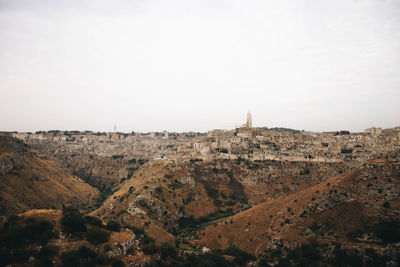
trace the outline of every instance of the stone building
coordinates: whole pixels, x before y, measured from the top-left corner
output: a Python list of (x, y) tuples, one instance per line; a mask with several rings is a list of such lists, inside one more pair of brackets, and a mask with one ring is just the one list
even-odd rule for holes
[(250, 111), (247, 113), (247, 118), (246, 123), (241, 126), (244, 128), (252, 128), (252, 117)]
[(382, 133), (382, 128), (372, 127), (367, 129), (366, 128), (365, 132), (368, 133), (375, 135), (381, 135)]

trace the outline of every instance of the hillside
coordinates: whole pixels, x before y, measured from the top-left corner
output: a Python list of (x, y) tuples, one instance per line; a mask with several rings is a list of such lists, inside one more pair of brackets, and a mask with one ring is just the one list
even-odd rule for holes
[[(88, 156), (84, 153), (75, 156), (66, 150), (57, 160), (33, 149), (21, 141), (0, 135), (0, 224), (0, 263), (25, 263), (33, 257), (31, 266), (51, 260), (53, 265), (73, 266), (126, 264), (136, 266), (243, 266), (250, 264), (257, 266), (319, 266), (396, 266), (400, 252), (400, 152), (396, 151), (372, 160), (362, 166), (348, 162), (279, 161), (275, 160), (219, 159), (211, 161), (196, 159), (175, 163), (160, 161), (140, 162), (120, 156), (110, 157)], [(98, 209), (94, 209), (101, 199), (99, 190), (81, 179), (86, 179), (109, 195)], [(81, 178), (72, 175), (77, 172)]]
[(162, 242), (171, 241), (182, 232), (190, 231), (201, 224), (235, 214), (248, 209), (255, 205), (295, 192), (319, 183), (321, 180), (348, 170), (347, 165), (340, 163), (303, 163), (270, 161), (256, 162), (225, 160), (219, 160), (211, 163), (198, 161), (175, 164), (147, 164), (143, 166), (130, 178), (114, 190), (113, 194), (105, 201), (101, 207), (91, 214), (106, 220), (110, 219), (117, 220), (123, 223), (145, 228), (149, 235)]
[(80, 179), (72, 175), (69, 170), (62, 167), (55, 161), (51, 159), (47, 156), (31, 149), (24, 143), (8, 136), (0, 135), (0, 214), (15, 214), (35, 208), (55, 208), (60, 209), (64, 205), (71, 205), (82, 208), (88, 208), (95, 205), (99, 195), (98, 190), (90, 186)]
[(399, 242), (400, 238), (399, 224), (400, 218), (400, 167), (398, 162), (391, 163), (387, 160), (377, 160), (359, 169), (327, 179), (314, 186), (259, 204), (248, 210), (241, 212), (230, 218), (210, 226), (198, 234), (198, 244), (213, 248), (225, 248), (234, 245), (253, 254), (261, 256), (270, 252), (279, 248), (292, 248), (304, 244), (340, 244), (344, 247), (363, 248), (373, 248), (378, 249), (382, 252), (393, 249), (395, 254), (399, 252), (398, 248), (389, 248), (388, 244)]

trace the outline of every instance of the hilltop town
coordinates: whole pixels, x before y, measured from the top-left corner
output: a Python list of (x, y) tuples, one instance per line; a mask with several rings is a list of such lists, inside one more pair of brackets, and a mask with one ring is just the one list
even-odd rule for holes
[(362, 164), (374, 157), (394, 151), (400, 147), (400, 126), (388, 129), (372, 127), (362, 132), (355, 133), (344, 130), (318, 133), (282, 128), (252, 127), (252, 118), (250, 113), (247, 113), (247, 122), (240, 127), (229, 130), (211, 130), (206, 133), (193, 132), (181, 133), (170, 132), (130, 133), (107, 132), (53, 131), (30, 133), (12, 133), (13, 137), (24, 141), (43, 150), (55, 153), (84, 154), (88, 156), (94, 154), (101, 156), (139, 157), (148, 160), (162, 160), (171, 162), (195, 160), (212, 161), (218, 159), (234, 159), (296, 161), (331, 162), (349, 161)]

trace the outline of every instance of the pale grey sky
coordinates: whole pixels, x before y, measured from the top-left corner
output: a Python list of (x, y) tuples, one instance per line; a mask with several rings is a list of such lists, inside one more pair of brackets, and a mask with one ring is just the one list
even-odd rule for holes
[(354, 131), (359, 131), (371, 126), (391, 127), (400, 125), (400, 0), (255, 1), (211, 0), (203, 1), (123, 0), (115, 1), (0, 0), (0, 130), (30, 131), (56, 129), (70, 129), (111, 131), (115, 122), (119, 131), (189, 130), (204, 131), (216, 128), (232, 128), (245, 122), (247, 110), (252, 111), (254, 126), (278, 126), (317, 131), (348, 129)]

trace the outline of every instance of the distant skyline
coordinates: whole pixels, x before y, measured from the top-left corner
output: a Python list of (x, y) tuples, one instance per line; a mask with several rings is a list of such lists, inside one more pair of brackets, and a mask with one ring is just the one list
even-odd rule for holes
[(372, 126), (390, 128), (400, 125), (400, 0), (358, 0), (241, 1), (229, 0), (180, 1), (76, 0), (64, 1), (54, 0), (0, 0), (0, 131), (76, 130), (113, 131), (115, 123), (118, 131), (126, 132), (171, 131), (205, 131), (215, 129), (231, 129), (246, 122), (247, 110), (251, 111), (254, 127), (284, 127), (312, 131), (333, 131), (340, 130), (361, 131)]

